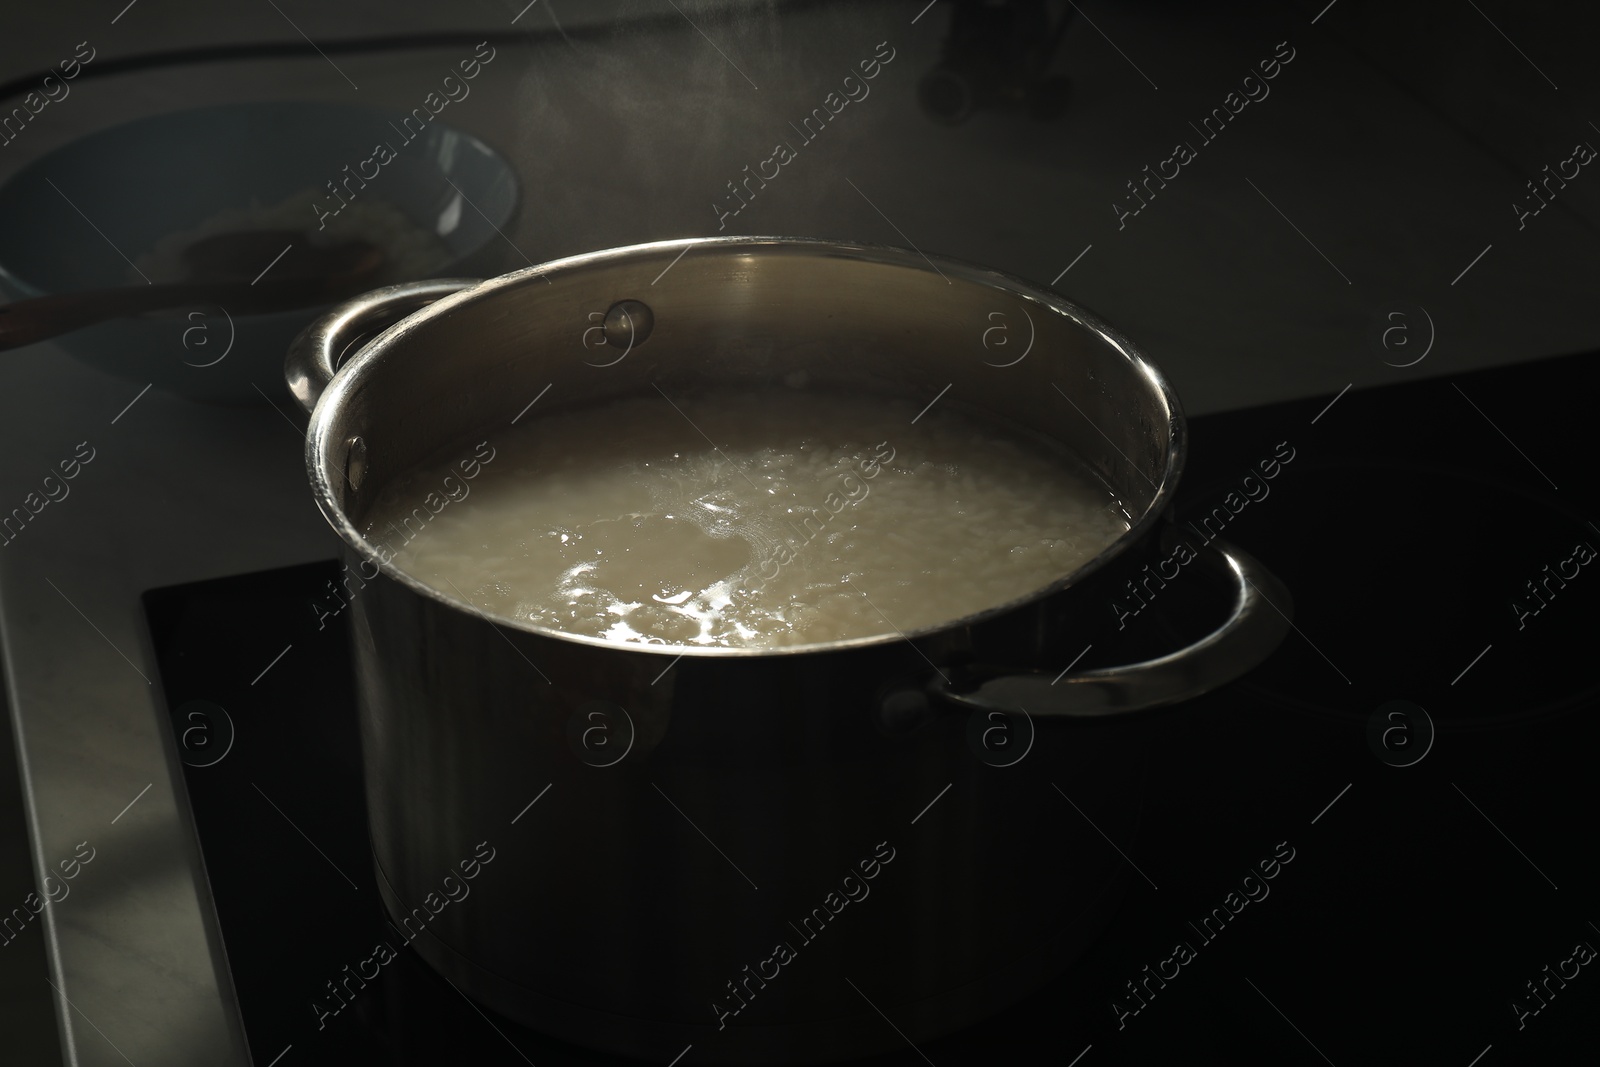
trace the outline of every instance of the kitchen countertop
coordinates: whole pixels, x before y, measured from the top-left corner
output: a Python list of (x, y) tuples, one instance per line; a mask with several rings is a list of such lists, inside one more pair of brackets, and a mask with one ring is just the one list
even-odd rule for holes
[[(1097, 5), (1069, 32), (1059, 63), (1076, 82), (1068, 114), (1054, 123), (990, 114), (946, 130), (915, 110), (915, 79), (934, 62), (944, 25), (937, 9), (911, 25), (923, 3), (810, 5), (773, 17), (766, 6), (730, 27), (704, 5), (681, 3), (759, 85), (757, 90), (692, 26), (658, 27), (602, 42), (581, 32), (611, 11), (543, 0), (522, 22), (558, 11), (570, 41), (541, 23), (529, 45), (511, 45), (449, 118), (509, 154), (526, 194), (506, 268), (606, 246), (717, 232), (713, 200), (859, 58), (887, 39), (898, 51), (867, 100), (736, 219), (740, 232), (802, 233), (905, 244), (991, 264), (1060, 289), (1128, 331), (1169, 374), (1191, 412), (1212, 412), (1595, 347), (1597, 329), (1588, 307), (1600, 275), (1588, 202), (1576, 196), (1519, 233), (1507, 205), (1525, 177), (1349, 49), (1338, 10), (1251, 17), (1163, 9), (1160, 23), (1135, 5)], [(203, 407), (86, 369), (45, 343), (0, 359), (0, 510), (10, 510), (83, 441), (95, 450), (65, 499), (51, 504), (0, 551), (0, 638), (36, 865), (51, 868), (85, 840), (97, 850), (67, 899), (43, 914), (68, 1063), (246, 1064), (248, 1059), (178, 780), (138, 599), (147, 588), (330, 557), (337, 549), (304, 484), (301, 435), (274, 367), (258, 383), (273, 400), (238, 408)], [(47, 150), (104, 126), (191, 103), (288, 97), (413, 105), (453, 50), (413, 49), (394, 53), (262, 60), (87, 78), (0, 153), (0, 177)], [(106, 57), (191, 43), (291, 37), (271, 6), (205, 15), (145, 0), (102, 27), (79, 26), (44, 8), (7, 16), (6, 73), (48, 66), (58, 50), (88, 36)], [(1273, 89), (1120, 231), (1111, 205), (1126, 181), (1171, 153), (1170, 143), (1285, 38), (1297, 51)], [(293, 14), (313, 40), (400, 30), (508, 26), (520, 5), (478, 4), (465, 13), (371, 3)], [(1437, 330), (1436, 350), (1409, 370), (1389, 366), (1368, 339), (1394, 307), (1425, 306)], [(1530, 104), (1528, 123), (1545, 124), (1552, 148), (1585, 136)], [(85, 255), (111, 254), (81, 234)], [(281, 650), (260, 649), (264, 669)]]

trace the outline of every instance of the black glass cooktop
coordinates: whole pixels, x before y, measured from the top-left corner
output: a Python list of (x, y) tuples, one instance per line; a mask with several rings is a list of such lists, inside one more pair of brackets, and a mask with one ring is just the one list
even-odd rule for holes
[[(1588, 356), (1197, 418), (1175, 521), (1198, 541), (1221, 534), (1257, 556), (1293, 591), (1295, 629), (1270, 659), (1238, 682), (1175, 709), (1116, 727), (1138, 737), (1145, 763), (1137, 833), (1103, 845), (1121, 855), (1126, 875), (1099, 937), (1052, 982), (985, 1023), (872, 1061), (887, 1064), (1404, 1063), (1548, 1063), (1593, 1046), (1591, 1021), (1600, 1005), (1600, 878), (1593, 847), (1600, 680), (1594, 672), (1600, 538), (1586, 425), (1600, 375)], [(350, 981), (351, 971), (387, 938), (367, 843), (345, 615), (329, 611), (332, 562), (151, 591), (145, 601), (193, 814), (252, 1054), (258, 1065), (474, 1063), (580, 1065), (621, 1062), (532, 1032), (470, 1002), (406, 949), (372, 981)], [(1222, 594), (1199, 577), (1144, 585), (1146, 555), (1084, 589), (1090, 644), (1080, 669), (1157, 653), (1214, 622)], [(1051, 767), (1036, 767), (1040, 804), (1024, 813), (1040, 849), (1082, 812), (1050, 796)]]

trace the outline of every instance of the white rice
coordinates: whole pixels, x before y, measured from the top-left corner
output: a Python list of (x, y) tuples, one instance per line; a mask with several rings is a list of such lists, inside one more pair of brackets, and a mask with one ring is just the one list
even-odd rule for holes
[[(386, 486), (369, 514), (368, 540), (389, 547), (399, 568), (442, 590), (458, 589), (480, 608), (573, 633), (633, 642), (769, 648), (905, 632), (959, 618), (1034, 591), (1077, 568), (1129, 528), (1112, 495), (1068, 456), (941, 406), (912, 424), (918, 406), (884, 398), (775, 390), (686, 397), (646, 397), (524, 422), (490, 437), (495, 456), (468, 482), (458, 463), (471, 449), (445, 455)], [(873, 454), (894, 456), (871, 476)], [(444, 502), (442, 488), (461, 499)]]

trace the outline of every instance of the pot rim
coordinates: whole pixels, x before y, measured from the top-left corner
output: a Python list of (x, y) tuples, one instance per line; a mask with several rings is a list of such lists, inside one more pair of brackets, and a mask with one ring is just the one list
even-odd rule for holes
[[(348, 547), (377, 566), (381, 574), (423, 596), (459, 611), (469, 612), (498, 627), (507, 627), (540, 637), (613, 650), (679, 657), (757, 657), (798, 655), (882, 646), (966, 628), (1034, 603), (1067, 588), (1096, 571), (1147, 534), (1171, 502), (1184, 466), (1188, 444), (1187, 424), (1180, 402), (1165, 376), (1132, 341), (1091, 312), (1052, 290), (1011, 274), (958, 259), (894, 246), (821, 238), (741, 235), (674, 239), (604, 249), (549, 261), (482, 281), (413, 312), (375, 336), (341, 367), (320, 394), (309, 420), (305, 455), (308, 476), (320, 511)], [(974, 284), (986, 285), (1060, 312), (1116, 351), (1152, 386), (1168, 411), (1169, 443), (1163, 475), (1148, 506), (1124, 533), (1079, 567), (1019, 597), (968, 614), (923, 627), (873, 636), (775, 647), (712, 646), (617, 641), (563, 631), (483, 609), (425, 583), (387, 561), (366, 541), (339, 503), (333, 483), (324, 475), (324, 459), (338, 443), (331, 438), (334, 415), (379, 363), (385, 351), (400, 344), (420, 324), (508, 289), (547, 280), (548, 276), (632, 258), (644, 253), (678, 250), (680, 257), (694, 247), (787, 249), (933, 271)]]

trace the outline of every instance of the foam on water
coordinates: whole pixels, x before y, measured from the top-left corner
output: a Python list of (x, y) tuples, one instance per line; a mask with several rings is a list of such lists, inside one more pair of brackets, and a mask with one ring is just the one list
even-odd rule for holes
[[(481, 609), (569, 632), (619, 641), (709, 646), (775, 647), (908, 632), (1003, 603), (1050, 583), (1090, 559), (1129, 527), (1111, 493), (1069, 457), (1036, 441), (958, 413), (949, 403), (912, 423), (917, 405), (880, 397), (778, 389), (711, 392), (695, 397), (642, 397), (538, 418), (488, 434), (495, 458), (464, 484), (451, 452), (386, 485), (371, 509), (366, 536), (393, 549), (395, 566), (447, 592), (452, 585)], [(419, 506), (449, 476), (469, 489), (442, 509)]]

